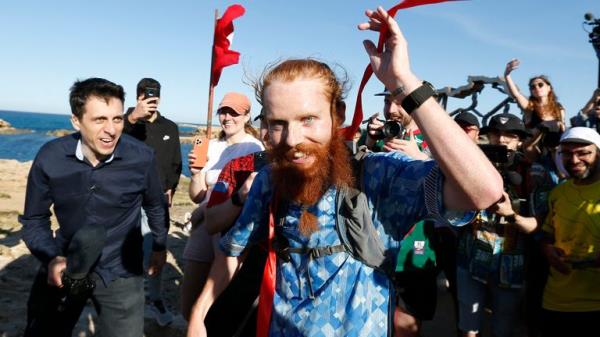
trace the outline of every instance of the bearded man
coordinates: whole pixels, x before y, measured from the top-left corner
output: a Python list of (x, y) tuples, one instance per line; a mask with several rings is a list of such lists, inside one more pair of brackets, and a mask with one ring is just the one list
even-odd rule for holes
[[(263, 106), (267, 120), (272, 164), (259, 172), (244, 203), (244, 207), (236, 223), (221, 241), (221, 247), (228, 256), (228, 266), (236, 267), (237, 259), (248, 245), (267, 239), (267, 232), (273, 233), (278, 245), (289, 248), (287, 256), (270, 251), (266, 271), (275, 269), (273, 283), (263, 282), (259, 307), (257, 336), (388, 336), (390, 327), (390, 310), (393, 306), (393, 287), (385, 273), (367, 265), (348, 252), (334, 249), (342, 243), (336, 225), (336, 195), (355, 183), (347, 152), (338, 129), (344, 117), (344, 84), (325, 63), (309, 59), (283, 61), (267, 69), (256, 85), (256, 95)], [(359, 25), (359, 29), (378, 30), (386, 25), (391, 34), (386, 43), (386, 51), (380, 54), (369, 40), (365, 44), (375, 75), (395, 94), (393, 99), (403, 103), (406, 111), (412, 114), (438, 161), (417, 161), (399, 152), (368, 154), (364, 160), (360, 179), (367, 206), (366, 213), (373, 223), (375, 240), (379, 241), (386, 256), (396, 256), (402, 239), (411, 225), (427, 214), (424, 200), (425, 178), (431, 175), (439, 209), (485, 209), (502, 197), (502, 179), (484, 155), (432, 97), (433, 91), (410, 71), (406, 42), (395, 20), (381, 7), (374, 11), (366, 11), (370, 22)], [(202, 303), (221, 291), (228, 281), (226, 274), (207, 282), (194, 310), (187, 336), (200, 336), (204, 334)], [(324, 247), (331, 247), (331, 252), (320, 255), (299, 253), (318, 250)]]
[(551, 267), (543, 296), (543, 336), (586, 336), (593, 335), (600, 320), (600, 247), (600, 136), (594, 129), (583, 127), (575, 127), (565, 131), (560, 140), (560, 153), (564, 166), (570, 177), (565, 183), (559, 185), (552, 190), (549, 197), (549, 205), (550, 209), (543, 226), (546, 241), (544, 252)]

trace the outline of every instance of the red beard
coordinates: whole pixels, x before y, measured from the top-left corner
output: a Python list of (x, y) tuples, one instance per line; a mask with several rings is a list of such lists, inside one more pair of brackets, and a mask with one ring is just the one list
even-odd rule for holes
[[(345, 187), (350, 187), (354, 185), (354, 180), (349, 158), (348, 150), (343, 141), (341, 135), (335, 135), (329, 143), (324, 145), (310, 144), (300, 144), (293, 148), (283, 144), (273, 148), (270, 153), (273, 170), (272, 175), (276, 193), (281, 199), (299, 203), (306, 207), (314, 205), (332, 185), (338, 188)], [(318, 229), (318, 222), (316, 216), (305, 210), (301, 216), (299, 224), (299, 231), (307, 237)], [(311, 166), (304, 168), (292, 163), (294, 152), (304, 152), (307, 156), (312, 155), (315, 159)]]

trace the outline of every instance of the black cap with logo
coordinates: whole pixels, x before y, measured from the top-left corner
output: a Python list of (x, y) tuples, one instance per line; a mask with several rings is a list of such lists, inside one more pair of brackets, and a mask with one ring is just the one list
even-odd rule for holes
[(523, 121), (518, 117), (511, 114), (505, 113), (503, 114), (495, 115), (490, 121), (487, 126), (483, 127), (480, 133), (485, 134), (492, 130), (499, 131), (513, 132), (519, 135), (520, 138), (525, 138), (531, 134), (528, 131), (525, 127)]

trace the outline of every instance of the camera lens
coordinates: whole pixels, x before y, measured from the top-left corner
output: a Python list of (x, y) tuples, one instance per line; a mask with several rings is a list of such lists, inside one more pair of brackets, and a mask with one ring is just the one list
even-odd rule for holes
[(403, 130), (403, 126), (398, 122), (394, 121), (387, 121), (384, 125), (382, 129), (382, 131), (384, 138), (392, 138), (401, 136)]

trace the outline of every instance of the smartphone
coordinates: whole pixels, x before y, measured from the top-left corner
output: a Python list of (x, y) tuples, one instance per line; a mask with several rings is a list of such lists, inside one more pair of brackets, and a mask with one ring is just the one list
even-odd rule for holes
[[(156, 98), (160, 97), (160, 96), (158, 88), (152, 87), (146, 87), (144, 91), (144, 99), (147, 99), (152, 97), (156, 97)], [(149, 102), (156, 103), (156, 99), (155, 101), (151, 101)]]
[(266, 151), (262, 151), (254, 153), (254, 172), (258, 172), (259, 171), (267, 164), (268, 164), (268, 160), (267, 156)]
[(194, 139), (193, 148), (193, 152), (196, 157), (196, 159), (190, 167), (197, 168), (202, 168), (206, 166), (207, 160), (207, 156), (209, 141), (208, 137), (201, 137), (199, 136)]

